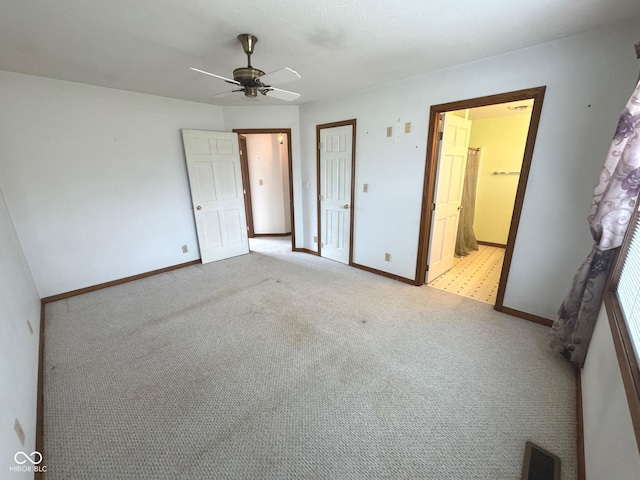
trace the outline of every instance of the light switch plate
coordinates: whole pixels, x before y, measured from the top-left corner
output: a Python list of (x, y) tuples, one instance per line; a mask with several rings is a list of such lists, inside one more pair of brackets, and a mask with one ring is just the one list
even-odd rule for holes
[(410, 133), (411, 131), (411, 122), (406, 122), (405, 125), (405, 133)]
[(366, 193), (368, 192), (368, 184), (365, 183), (363, 186), (363, 192)]
[(386, 134), (387, 137), (392, 137), (393, 133), (393, 128), (394, 127), (391, 126), (387, 127)]

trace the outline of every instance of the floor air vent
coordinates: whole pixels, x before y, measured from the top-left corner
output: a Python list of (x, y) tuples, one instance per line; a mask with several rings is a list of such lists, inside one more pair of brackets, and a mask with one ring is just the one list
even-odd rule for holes
[(526, 443), (522, 476), (522, 480), (560, 480), (560, 458), (530, 442)]

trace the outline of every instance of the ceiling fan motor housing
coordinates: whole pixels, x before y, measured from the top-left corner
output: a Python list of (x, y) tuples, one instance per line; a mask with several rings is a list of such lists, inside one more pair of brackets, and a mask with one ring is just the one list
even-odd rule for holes
[(262, 85), (257, 78), (265, 74), (263, 71), (252, 67), (241, 67), (234, 69), (233, 74), (234, 80), (238, 82), (243, 86), (248, 87), (261, 87)]

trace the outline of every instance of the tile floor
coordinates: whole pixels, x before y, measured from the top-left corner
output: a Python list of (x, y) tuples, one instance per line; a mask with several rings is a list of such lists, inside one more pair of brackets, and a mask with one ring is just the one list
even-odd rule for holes
[(429, 286), (487, 303), (491, 304), (495, 303), (497, 291), (504, 255), (504, 249), (502, 248), (479, 245), (479, 250), (472, 253), (465, 257), (454, 258), (454, 267), (428, 284)]

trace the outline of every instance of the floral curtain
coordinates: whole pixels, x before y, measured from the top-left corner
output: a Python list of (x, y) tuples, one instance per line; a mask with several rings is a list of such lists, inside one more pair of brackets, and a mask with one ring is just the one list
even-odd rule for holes
[(473, 227), (475, 212), (476, 197), (480, 152), (480, 148), (469, 148), (468, 152), (463, 189), (460, 215), (456, 240), (455, 253), (456, 256), (465, 256), (472, 252), (478, 250), (478, 246)]
[(627, 229), (629, 221), (635, 208), (640, 188), (640, 83), (639, 81), (621, 116), (594, 194), (591, 211), (588, 217), (591, 234), (595, 243), (593, 249), (574, 277), (570, 291), (561, 306), (551, 331), (552, 346), (574, 364), (582, 368), (586, 355), (588, 346), (601, 305), (604, 286)]

